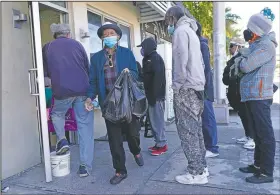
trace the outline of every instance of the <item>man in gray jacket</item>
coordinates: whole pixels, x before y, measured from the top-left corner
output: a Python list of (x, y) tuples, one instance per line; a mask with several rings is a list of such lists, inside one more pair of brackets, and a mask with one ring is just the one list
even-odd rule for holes
[(196, 34), (197, 28), (196, 20), (189, 14), (185, 15), (184, 11), (178, 6), (173, 6), (167, 10), (165, 17), (165, 21), (168, 26), (168, 32), (172, 37), (172, 59), (173, 63), (172, 72), (172, 86), (174, 94), (174, 107), (177, 129), (183, 150), (188, 161), (188, 174), (177, 176), (176, 181), (183, 184), (205, 184), (209, 181), (207, 178), (209, 174), (207, 167), (205, 156), (206, 152), (204, 142), (202, 130), (202, 122), (201, 117), (204, 105), (204, 88), (205, 82), (204, 65), (200, 48), (200, 42)]

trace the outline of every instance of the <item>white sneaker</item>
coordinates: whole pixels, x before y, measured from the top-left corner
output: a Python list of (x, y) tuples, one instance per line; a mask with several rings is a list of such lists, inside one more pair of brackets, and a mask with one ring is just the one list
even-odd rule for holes
[(240, 144), (244, 144), (248, 142), (249, 138), (245, 136), (245, 137), (240, 138), (235, 141)]
[(204, 171), (202, 175), (193, 175), (188, 173), (185, 175), (181, 175), (175, 177), (177, 178), (175, 178), (178, 183), (185, 184), (204, 184), (208, 183), (208, 180), (206, 174), (205, 175)]
[(211, 158), (219, 156), (219, 153), (214, 153), (210, 151), (206, 150), (206, 154), (205, 157), (207, 158)]
[(249, 140), (242, 146), (246, 149), (252, 150), (255, 149), (255, 143), (253, 139), (249, 138)]

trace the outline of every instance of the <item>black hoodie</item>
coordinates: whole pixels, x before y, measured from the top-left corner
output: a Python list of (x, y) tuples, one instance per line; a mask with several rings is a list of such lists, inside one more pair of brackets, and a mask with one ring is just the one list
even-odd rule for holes
[(145, 90), (146, 96), (148, 100), (149, 105), (153, 106), (154, 104), (155, 106), (156, 101), (165, 100), (166, 87), (165, 66), (164, 62), (161, 56), (156, 52), (157, 46), (156, 41), (152, 38), (146, 38), (141, 44), (142, 49), (143, 47), (144, 53), (144, 57), (142, 62), (143, 66), (143, 79)]

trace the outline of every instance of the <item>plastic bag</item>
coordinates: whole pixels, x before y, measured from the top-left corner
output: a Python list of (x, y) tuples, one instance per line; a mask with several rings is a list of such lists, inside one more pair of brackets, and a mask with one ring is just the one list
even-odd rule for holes
[(130, 89), (131, 95), (130, 94), (132, 106), (132, 114), (139, 118), (140, 118), (145, 115), (148, 108), (148, 103), (145, 95), (144, 88), (141, 84), (142, 83), (138, 82), (129, 72), (128, 76), (129, 80), (128, 81)]
[(123, 71), (115, 83), (114, 87), (107, 96), (104, 102), (103, 111), (103, 117), (108, 120), (114, 123), (120, 123), (124, 122), (129, 123), (132, 121), (132, 115), (140, 118), (145, 115), (148, 107), (148, 103), (145, 94), (144, 89), (139, 82), (135, 80), (133, 76), (128, 72)]
[(113, 123), (117, 123), (126, 122), (130, 123), (132, 119), (131, 106), (129, 95), (129, 92), (127, 80), (128, 76), (126, 72), (123, 71), (118, 78), (113, 88), (107, 96), (105, 100), (103, 105), (104, 105), (103, 111), (102, 113), (104, 118), (112, 122)]

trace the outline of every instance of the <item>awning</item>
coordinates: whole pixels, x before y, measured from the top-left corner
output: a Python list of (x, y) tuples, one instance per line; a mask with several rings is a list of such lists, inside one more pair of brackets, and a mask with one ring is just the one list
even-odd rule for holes
[(151, 22), (164, 20), (164, 17), (166, 12), (169, 7), (169, 3), (171, 3), (170, 7), (171, 6), (175, 3), (171, 2), (169, 2), (161, 1), (159, 2), (158, 1), (154, 2), (137, 2), (137, 6), (139, 7), (140, 11), (140, 23), (146, 23)]

